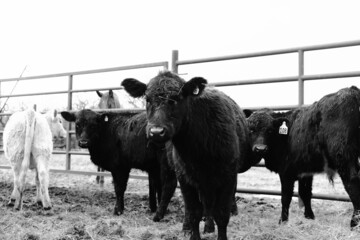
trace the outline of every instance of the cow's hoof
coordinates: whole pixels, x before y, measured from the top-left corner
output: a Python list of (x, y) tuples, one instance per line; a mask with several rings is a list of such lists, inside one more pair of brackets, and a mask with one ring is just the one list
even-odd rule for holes
[(159, 215), (161, 214), (156, 214), (153, 219), (154, 222), (158, 222), (163, 219), (163, 216)]
[(114, 210), (114, 215), (119, 216), (123, 214), (123, 210), (119, 209), (116, 207)]
[(356, 230), (354, 229), (359, 230), (360, 230), (360, 218), (359, 218), (360, 216), (358, 215), (354, 216), (353, 216), (350, 223), (351, 230)]
[(47, 211), (51, 210), (53, 208), (51, 206), (47, 206), (47, 207), (42, 208)]
[(9, 207), (14, 207), (15, 203), (16, 200), (14, 199), (10, 199), (10, 200), (7, 205)]
[(309, 219), (314, 220), (315, 218), (314, 214), (312, 213), (305, 213), (304, 215), (306, 219)]
[(353, 232), (353, 230), (357, 230), (360, 231), (360, 225), (355, 223), (355, 221), (351, 220), (350, 227), (352, 228), (350, 228)]
[(280, 224), (285, 224), (287, 222), (287, 218), (286, 220), (280, 218), (279, 223)]
[(37, 200), (37, 205), (41, 207), (43, 207), (43, 205), (40, 199), (38, 202)]

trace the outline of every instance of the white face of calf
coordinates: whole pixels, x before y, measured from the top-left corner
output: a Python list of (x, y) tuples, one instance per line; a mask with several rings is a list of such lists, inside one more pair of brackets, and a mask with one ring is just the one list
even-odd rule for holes
[(47, 112), (45, 115), (45, 117), (47, 120), (51, 130), (53, 139), (54, 147), (63, 147), (65, 144), (66, 132), (63, 126), (62, 122), (62, 118), (59, 116), (58, 115), (56, 110), (52, 110), (54, 111)]
[(118, 96), (111, 90), (108, 91), (110, 92), (103, 93), (96, 91), (98, 96), (100, 97), (100, 102), (99, 100), (98, 107), (101, 109), (106, 109), (119, 108), (121, 107), (120, 104)]

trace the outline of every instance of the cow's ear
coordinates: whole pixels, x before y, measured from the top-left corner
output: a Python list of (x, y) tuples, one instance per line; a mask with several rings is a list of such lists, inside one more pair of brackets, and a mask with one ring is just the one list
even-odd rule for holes
[(201, 95), (207, 83), (207, 80), (201, 77), (195, 77), (193, 78), (187, 82), (185, 84), (182, 89), (182, 92), (183, 96), (196, 96)]
[(252, 110), (248, 109), (243, 109), (244, 115), (245, 113), (246, 118), (250, 117), (250, 115), (254, 112)]
[(101, 98), (103, 95), (100, 91), (96, 90), (97, 95)]
[(126, 78), (128, 79), (124, 79), (121, 84), (124, 88), (132, 97), (136, 98), (144, 96), (146, 89), (147, 89), (147, 85), (135, 79), (131, 78)]
[(75, 122), (76, 118), (75, 113), (67, 112), (68, 111), (63, 111), (62, 110), (61, 115), (66, 121), (71, 122)]

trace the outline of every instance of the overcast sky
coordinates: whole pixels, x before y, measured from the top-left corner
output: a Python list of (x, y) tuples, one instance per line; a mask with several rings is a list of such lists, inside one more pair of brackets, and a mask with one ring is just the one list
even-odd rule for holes
[[(171, 51), (175, 49), (179, 50), (181, 59), (188, 59), (228, 55), (328, 43), (360, 40), (359, 24), (360, 20), (360, 2), (355, 0), (327, 1), (312, 0), (290, 1), (292, 0), (210, 1), (173, 1), (169, 0), (119, 1), (64, 0), (58, 1), (12, 0), (0, 2), (0, 78), (18, 77), (26, 64), (26, 76), (103, 68), (162, 61), (170, 61)], [(211, 65), (196, 70), (185, 67), (179, 71), (187, 74), (185, 78), (200, 74), (212, 81), (217, 81), (224, 75), (227, 79), (221, 80), (236, 80), (263, 77), (277, 77), (297, 74), (296, 56), (290, 56), (278, 61), (276, 67), (271, 66), (278, 58), (255, 62), (242, 62), (237, 65), (245, 71), (238, 70), (231, 74), (233, 68)], [(306, 69), (307, 73), (343, 71), (360, 71), (360, 51), (358, 47), (339, 53), (314, 57), (314, 62), (307, 62)], [(296, 104), (297, 98), (296, 94), (290, 93), (282, 98), (283, 104)], [(319, 93), (312, 95), (315, 100), (326, 92), (328, 85), (321, 84)], [(256, 85), (244, 90), (254, 96), (259, 92), (260, 87)], [(253, 105), (256, 97), (247, 103), (243, 98), (239, 100), (246, 106)], [(51, 84), (53, 89), (61, 88), (60, 84)], [(336, 61), (329, 59), (338, 55), (342, 57)], [(283, 92), (294, 87), (284, 85)], [(360, 84), (354, 80), (343, 84)], [(31, 84), (32, 88), (45, 85)], [(19, 85), (18, 92), (25, 88)], [(262, 98), (266, 97), (261, 89)], [(335, 86), (327, 91), (339, 88)], [(314, 100), (308, 96), (308, 102)], [(12, 88), (7, 86), (4, 91)], [(264, 104), (258, 101), (254, 104)]]

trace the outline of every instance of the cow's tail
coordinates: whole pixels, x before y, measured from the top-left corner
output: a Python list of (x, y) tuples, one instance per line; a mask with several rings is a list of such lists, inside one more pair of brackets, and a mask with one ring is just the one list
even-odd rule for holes
[[(26, 176), (27, 170), (29, 169), (31, 154), (31, 150), (33, 143), (35, 127), (35, 111), (31, 109), (31, 110), (26, 111), (26, 132), (25, 136), (24, 153), (24, 157), (21, 165), (20, 176), (20, 181), (23, 182)], [(23, 189), (20, 189), (20, 193), (21, 191)]]

